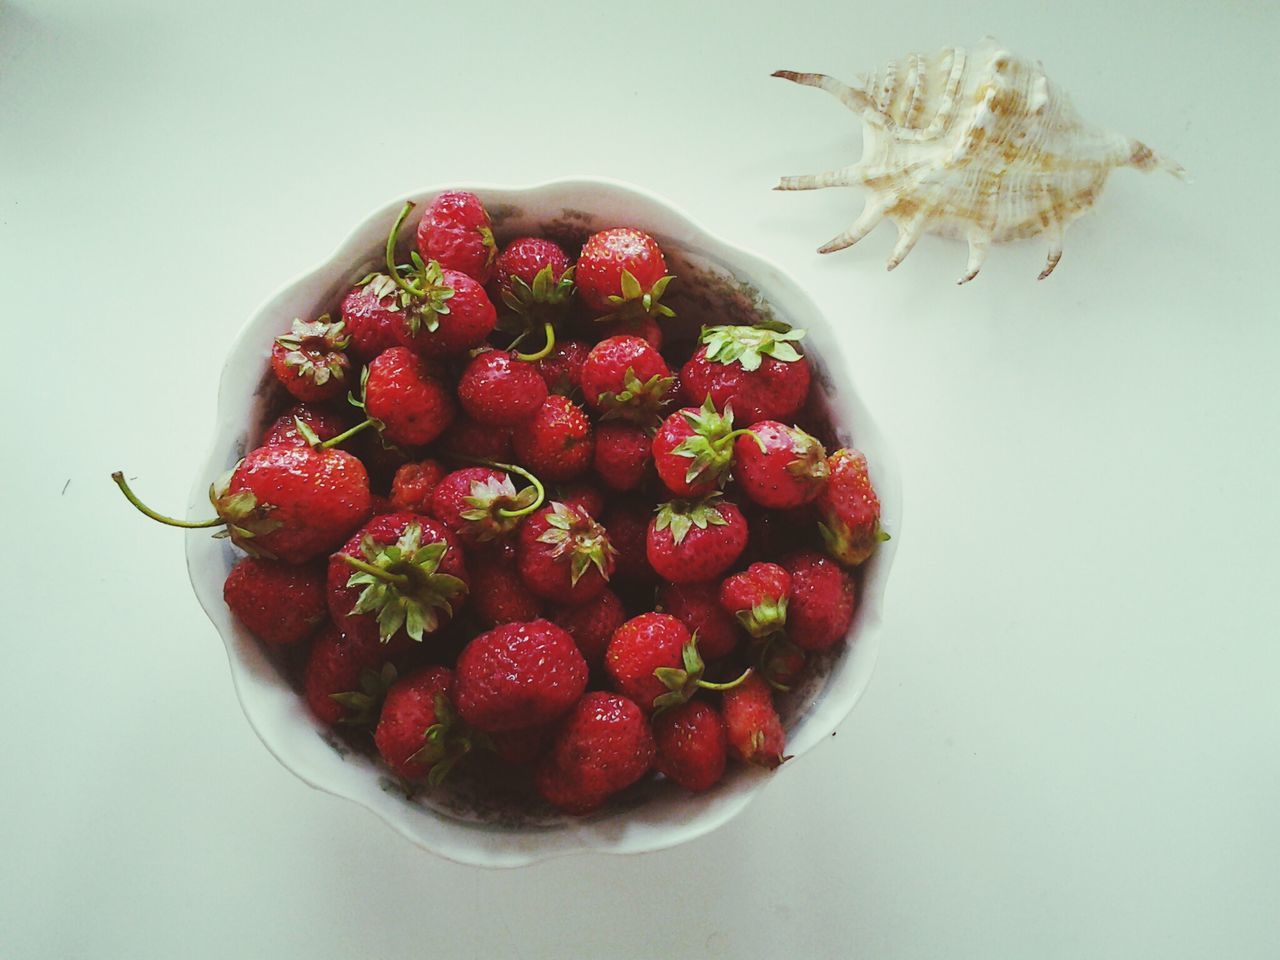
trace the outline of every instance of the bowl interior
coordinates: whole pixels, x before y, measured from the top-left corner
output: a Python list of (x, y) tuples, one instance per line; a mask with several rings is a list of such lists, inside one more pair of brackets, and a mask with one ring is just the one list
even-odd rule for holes
[[(297, 668), (271, 655), (231, 617), (221, 597), (222, 583), (238, 556), (225, 542), (194, 530), (187, 535), (188, 565), (195, 592), (226, 643), (236, 688), (249, 722), (272, 753), (309, 784), (369, 806), (412, 841), (454, 860), (485, 865), (513, 865), (579, 849), (625, 852), (663, 848), (703, 834), (738, 813), (771, 775), (732, 764), (722, 784), (705, 795), (691, 795), (655, 778), (638, 784), (594, 818), (570, 818), (538, 805), (530, 808), (518, 794), (479, 790), (464, 778), (429, 791), (408, 792), (355, 739), (340, 737), (314, 720), (290, 684)], [(897, 536), (900, 522), (900, 487), (891, 453), (848, 380), (838, 335), (805, 293), (776, 267), (711, 236), (661, 200), (634, 188), (603, 181), (574, 180), (521, 189), (462, 185), (480, 195), (490, 212), (499, 242), (527, 234), (551, 236), (573, 251), (591, 232), (620, 224), (639, 227), (657, 238), (677, 279), (666, 298), (685, 325), (778, 320), (809, 331), (805, 343), (813, 367), (815, 400), (829, 419), (836, 440), (865, 451), (881, 502), (884, 527)], [(295, 316), (310, 317), (334, 308), (349, 285), (378, 265), (387, 229), (404, 200), (379, 210), (355, 231), (326, 264), (286, 286), (250, 319), (232, 348), (221, 381), (214, 446), (191, 496), (193, 511), (204, 498), (209, 479), (231, 467), (256, 440), (272, 410), (276, 389), (268, 365), (269, 345)], [(788, 730), (788, 752), (797, 757), (830, 735), (864, 690), (875, 660), (884, 586), (897, 539), (887, 542), (861, 570), (859, 607), (847, 640), (813, 664), (806, 683), (778, 703)], [(427, 202), (440, 190), (425, 190), (410, 199)]]

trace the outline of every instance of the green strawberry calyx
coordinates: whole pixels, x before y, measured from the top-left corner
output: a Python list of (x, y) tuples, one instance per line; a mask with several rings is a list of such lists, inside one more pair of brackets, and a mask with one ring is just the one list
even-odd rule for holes
[(672, 455), (687, 458), (691, 461), (684, 478), (686, 485), (709, 479), (721, 487), (727, 481), (733, 461), (734, 443), (739, 436), (750, 435), (764, 448), (761, 439), (750, 429), (733, 429), (733, 414), (731, 405), (727, 405), (723, 414), (717, 411), (709, 395), (700, 409), (680, 411), (681, 415), (693, 432), (670, 451)]
[(819, 440), (798, 427), (794, 426), (788, 429), (792, 440), (792, 452), (795, 456), (786, 466), (789, 474), (810, 487), (821, 486), (827, 482), (830, 471), (824, 446)]
[(671, 275), (665, 275), (654, 282), (648, 291), (644, 290), (638, 279), (628, 270), (624, 268), (621, 272), (619, 280), (620, 294), (609, 295), (610, 312), (597, 320), (607, 320), (630, 319), (646, 316), (659, 317), (673, 317), (676, 313), (670, 307), (660, 302), (670, 282), (675, 278)]
[(358, 690), (330, 694), (330, 698), (344, 708), (344, 714), (338, 721), (340, 725), (364, 728), (374, 727), (379, 719), (380, 709), (388, 690), (397, 678), (397, 669), (389, 661), (378, 670), (368, 667), (361, 670)]
[(363, 588), (351, 614), (376, 614), (381, 642), (387, 643), (402, 627), (413, 640), (421, 642), (425, 635), (435, 632), (441, 626), (441, 614), (451, 618), (455, 601), (467, 592), (467, 585), (461, 579), (439, 571), (440, 564), (449, 548), (446, 542), (440, 540), (423, 545), (421, 524), (410, 522), (394, 544), (379, 544), (366, 534), (359, 545), (360, 557), (340, 552), (337, 556), (354, 569), (346, 586)]
[(436, 693), (433, 705), (436, 720), (424, 731), (422, 747), (409, 757), (408, 761), (430, 767), (427, 777), (429, 785), (437, 786), (444, 780), (457, 763), (477, 748), (492, 750), (494, 745), (487, 735), (474, 729), (462, 720), (444, 693)]
[(537, 537), (538, 542), (550, 545), (552, 558), (562, 561), (566, 556), (570, 565), (571, 585), (576, 585), (589, 568), (594, 566), (605, 581), (609, 580), (614, 558), (618, 553), (609, 540), (605, 529), (582, 508), (555, 501), (550, 504), (547, 520), (551, 526)]
[(601, 391), (595, 405), (602, 411), (601, 420), (620, 419), (629, 421), (649, 428), (662, 420), (663, 410), (673, 402), (674, 377), (655, 375), (644, 382), (640, 380), (633, 367), (628, 367), (623, 379), (622, 391)]
[(804, 329), (791, 329), (780, 323), (761, 323), (753, 326), (739, 325), (703, 327), (699, 341), (706, 347), (706, 359), (726, 365), (737, 362), (748, 372), (758, 369), (766, 356), (782, 362), (795, 362), (803, 357), (792, 345), (805, 337)]
[(257, 538), (264, 536), (280, 528), (283, 523), (269, 516), (275, 506), (260, 501), (252, 491), (243, 489), (231, 493), (229, 489), (231, 479), (238, 464), (210, 485), (209, 499), (218, 515), (226, 524), (225, 528), (214, 535), (215, 538), (230, 538), (250, 556), (274, 559), (274, 555), (253, 542)]
[(699, 500), (674, 500), (661, 505), (656, 511), (655, 530), (660, 531), (669, 530), (674, 544), (678, 546), (693, 528), (704, 530), (711, 526), (722, 526), (728, 523), (715, 504), (722, 494), (714, 492)]
[(405, 204), (389, 232), (385, 249), (386, 273), (371, 273), (356, 284), (370, 286), (374, 295), (381, 301), (391, 298), (391, 304), (383, 303), (383, 308), (393, 312), (403, 312), (405, 329), (409, 337), (416, 337), (423, 328), (432, 333), (438, 329), (441, 316), (450, 314), (449, 300), (454, 296), (455, 290), (444, 281), (442, 268), (438, 261), (425, 261), (416, 250), (410, 253), (411, 263), (397, 265), (395, 261), (395, 247), (400, 228), (416, 205), (411, 200)]
[(293, 319), (290, 333), (275, 339), (285, 350), (285, 363), (302, 377), (309, 379), (317, 386), (322, 386), (332, 379), (340, 381), (345, 377), (344, 351), (349, 344), (351, 338), (343, 330), (345, 325), (342, 321), (332, 322), (329, 314), (325, 314), (311, 323), (298, 318)]
[(652, 674), (667, 688), (667, 692), (656, 697), (652, 703), (656, 712), (662, 712), (687, 702), (699, 689), (722, 690), (732, 689), (742, 683), (754, 672), (749, 666), (739, 677), (725, 683), (715, 683), (703, 679), (705, 664), (697, 648), (697, 635), (696, 630), (682, 649), (682, 667), (657, 667)]
[(574, 267), (570, 266), (557, 277), (550, 264), (545, 264), (535, 275), (531, 286), (518, 276), (512, 275), (501, 293), (502, 302), (515, 313), (524, 316), (541, 315), (545, 308), (555, 308), (557, 312), (569, 302), (575, 292)]
[(509, 474), (505, 473), (501, 476), (471, 481), (469, 496), (462, 498), (467, 507), (460, 514), (461, 518), (470, 522), (476, 539), (483, 541), (492, 540), (513, 529), (518, 525), (522, 517), (535, 510), (541, 505), (543, 494), (540, 484), (531, 485), (518, 492)]
[(847, 567), (856, 567), (868, 560), (878, 545), (891, 539), (889, 533), (882, 528), (877, 519), (869, 531), (856, 531), (832, 512), (824, 511), (822, 520), (818, 525), (820, 535), (827, 553), (838, 562)]
[(764, 638), (785, 628), (788, 603), (788, 597), (767, 598), (747, 609), (735, 611), (735, 617), (753, 638)]

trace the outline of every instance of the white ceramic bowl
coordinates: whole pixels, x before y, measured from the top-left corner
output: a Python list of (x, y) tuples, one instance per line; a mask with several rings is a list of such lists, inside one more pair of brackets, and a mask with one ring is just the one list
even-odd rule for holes
[(790, 278), (773, 264), (717, 238), (667, 202), (636, 187), (599, 179), (570, 179), (523, 188), (460, 184), (420, 191), (373, 212), (322, 265), (286, 285), (250, 318), (233, 344), (221, 378), (216, 431), (207, 461), (199, 472), (191, 496), (192, 515), (206, 510), (208, 482), (234, 464), (260, 432), (271, 390), (268, 346), (295, 316), (309, 317), (333, 307), (349, 285), (378, 263), (386, 232), (406, 198), (424, 203), (445, 188), (477, 192), (490, 211), (500, 240), (527, 233), (577, 234), (618, 225), (633, 225), (654, 235), (666, 253), (689, 312), (749, 322), (755, 314), (770, 314), (809, 331), (805, 344), (814, 366), (814, 388), (826, 397), (840, 441), (865, 451), (882, 505), (884, 527), (894, 535), (865, 566), (859, 607), (847, 641), (817, 665), (811, 683), (791, 695), (781, 712), (788, 727), (787, 751), (796, 758), (773, 773), (733, 764), (721, 785), (696, 797), (659, 780), (647, 785), (628, 803), (590, 818), (523, 819), (519, 812), (446, 790), (406, 797), (371, 757), (350, 749), (315, 720), (257, 641), (231, 616), (222, 599), (222, 584), (237, 557), (227, 543), (197, 529), (186, 536), (187, 565), (196, 595), (225, 643), (238, 698), (253, 729), (276, 758), (309, 785), (364, 805), (417, 845), (457, 862), (488, 866), (516, 866), (571, 852), (633, 853), (670, 847), (708, 833), (743, 810), (755, 794), (831, 734), (848, 715), (865, 688), (876, 660), (884, 588), (901, 526), (901, 487), (891, 451), (849, 382), (840, 342), (857, 331), (837, 328)]

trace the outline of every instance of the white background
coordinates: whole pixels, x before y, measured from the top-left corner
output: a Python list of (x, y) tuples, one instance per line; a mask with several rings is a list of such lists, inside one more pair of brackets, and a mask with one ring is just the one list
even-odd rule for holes
[[(1277, 6), (1258, 2), (1118, 4), (935, 3), (553, 4), (47, 2), (0, 4), (0, 307), (11, 382), (4, 460), (4, 770), (0, 796), (0, 955), (7, 957), (687, 957), (1262, 958), (1280, 955), (1280, 635), (1278, 609), (1276, 174)], [(321, 260), (370, 209), (420, 186), (462, 180), (527, 183), (577, 173), (626, 178), (666, 195), (714, 231), (782, 263), (847, 332), (844, 352), (864, 398), (897, 448), (905, 480), (905, 513), (877, 676), (834, 742), (785, 769), (743, 817), (686, 848), (633, 858), (575, 857), (508, 873), (458, 867), (413, 848), (364, 810), (306, 788), (271, 758), (241, 718), (221, 646), (187, 586), (180, 534), (144, 523), (119, 497), (107, 475), (122, 466), (156, 505), (181, 508), (211, 427), (221, 355), (246, 316), (282, 283)], [(853, 75), (908, 51), (976, 41), (985, 32), (1043, 63), (1090, 120), (1140, 138), (1184, 163), (1195, 183), (1121, 170), (1095, 213), (1071, 229), (1059, 272), (1038, 284), (1042, 244), (997, 248), (976, 282), (957, 289), (964, 247), (928, 237), (893, 275), (883, 270), (893, 231), (885, 225), (855, 249), (822, 259), (812, 251), (857, 215), (858, 192), (770, 193), (775, 177), (850, 163), (861, 143), (855, 120), (827, 96), (768, 77), (778, 67)]]

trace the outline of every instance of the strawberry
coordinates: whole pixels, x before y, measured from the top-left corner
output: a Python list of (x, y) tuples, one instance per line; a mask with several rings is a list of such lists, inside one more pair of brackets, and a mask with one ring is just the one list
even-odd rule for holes
[(609, 337), (595, 345), (588, 355), (582, 369), (582, 389), (587, 404), (608, 419), (620, 418), (646, 425), (657, 420), (663, 408), (670, 400), (674, 383), (670, 370), (660, 354), (643, 339), (631, 336)]
[(628, 500), (619, 500), (610, 505), (603, 515), (610, 542), (615, 549), (616, 577), (619, 581), (647, 584), (657, 579), (657, 575), (649, 563), (646, 550), (647, 532), (653, 512), (652, 508), (642, 503)]
[(753, 326), (713, 326), (704, 328), (701, 335), (701, 345), (681, 370), (681, 385), (686, 402), (700, 406), (708, 397), (719, 411), (731, 406), (740, 421), (750, 423), (766, 419), (787, 420), (804, 405), (809, 390), (810, 372), (808, 360), (792, 346), (804, 336), (804, 330), (784, 330), (779, 324)]
[(584, 483), (577, 483), (561, 486), (556, 496), (552, 498), (570, 507), (579, 507), (593, 517), (598, 517), (602, 515), (605, 505), (604, 495), (596, 488)]
[(506, 623), (535, 620), (543, 615), (543, 601), (529, 590), (519, 575), (514, 553), (509, 542), (498, 541), (474, 547), (469, 554), (470, 590), (468, 604), (475, 615), (487, 628)]
[(513, 444), (516, 457), (520, 463), (547, 481), (562, 482), (573, 480), (589, 469), (593, 458), (594, 438), (590, 420), (579, 406), (563, 396), (553, 395), (547, 397), (531, 418), (523, 423), (513, 432)]
[(345, 331), (350, 338), (348, 349), (350, 355), (365, 364), (387, 349), (402, 344), (399, 332), (404, 320), (396, 284), (383, 274), (371, 274), (352, 288), (343, 299), (340, 309)]
[(738, 438), (735, 447), (735, 476), (743, 492), (755, 503), (770, 509), (792, 509), (812, 501), (823, 491), (829, 473), (825, 450), (819, 440), (797, 427), (789, 427), (777, 421), (767, 420), (754, 423), (750, 431), (753, 436)]
[(338, 397), (347, 391), (351, 364), (344, 351), (351, 340), (343, 330), (344, 322), (333, 323), (327, 313), (312, 323), (294, 318), (290, 334), (276, 338), (271, 355), (271, 367), (277, 378), (290, 394), (300, 401), (320, 402)]
[(649, 525), (646, 544), (649, 563), (660, 576), (673, 583), (688, 583), (712, 579), (733, 565), (745, 548), (748, 534), (746, 521), (735, 505), (713, 494), (699, 501), (673, 501), (663, 505)]
[(468, 587), (468, 577), (462, 553), (452, 533), (431, 518), (411, 513), (391, 513), (372, 518), (330, 559), (327, 579), (329, 612), (345, 636), (362, 645), (373, 646), (380, 642), (390, 650), (408, 649), (410, 640), (419, 642), (440, 629), (464, 603)]
[(733, 430), (734, 415), (730, 407), (723, 414), (717, 411), (709, 399), (700, 407), (685, 407), (669, 415), (662, 423), (653, 438), (652, 449), (655, 467), (664, 484), (676, 496), (687, 498), (701, 497), (724, 485), (734, 460), (735, 442), (755, 445), (750, 430)]
[(408, 780), (427, 779), (430, 784), (438, 785), (453, 767), (475, 747), (487, 743), (460, 721), (452, 703), (454, 675), (447, 667), (431, 666), (397, 680), (387, 690), (374, 736), (376, 746), (383, 759), (396, 774)]
[(596, 432), (594, 455), (595, 471), (606, 486), (613, 490), (622, 492), (634, 490), (641, 485), (652, 457), (652, 445), (648, 432), (634, 424), (618, 421), (607, 421), (600, 424)]
[(832, 647), (848, 633), (856, 607), (856, 590), (852, 578), (835, 562), (815, 552), (807, 551), (784, 557), (782, 564), (791, 575), (791, 596), (787, 612), (787, 635), (791, 642), (805, 651), (823, 651)]
[(788, 640), (780, 633), (776, 633), (753, 645), (756, 672), (771, 688), (785, 692), (790, 690), (802, 674), (806, 664), (806, 653)]
[(615, 631), (606, 648), (604, 665), (614, 688), (637, 703), (646, 712), (667, 709), (686, 702), (699, 688), (727, 689), (742, 680), (721, 684), (712, 683), (703, 679), (705, 665), (698, 651), (696, 638), (691, 636), (682, 621), (666, 613), (645, 613), (626, 621)]
[(574, 272), (564, 251), (552, 241), (540, 238), (524, 237), (512, 241), (498, 257), (495, 296), (518, 318), (526, 333), (531, 333), (541, 325), (546, 346), (535, 358), (544, 356), (555, 347), (555, 324), (564, 315), (575, 290), (573, 278)]
[(303, 697), (313, 716), (326, 725), (371, 726), (376, 720), (382, 697), (388, 685), (395, 677), (395, 668), (386, 661), (386, 652), (377, 645), (366, 647), (344, 638), (333, 624), (328, 624), (317, 635), (309, 652), (303, 675)]
[(785, 627), (787, 620), (787, 611), (791, 588), (791, 576), (784, 568), (772, 563), (757, 563), (749, 566), (747, 570), (727, 578), (721, 586), (719, 597), (722, 607), (736, 618), (752, 637), (761, 638), (777, 632)]
[(466, 457), (490, 461), (509, 462), (513, 456), (512, 431), (508, 428), (480, 424), (463, 414), (455, 418), (438, 440), (439, 449)]
[[(310, 446), (312, 442), (304, 432), (310, 429), (310, 436), (323, 442), (341, 434), (352, 425), (347, 418), (324, 408), (300, 403), (289, 408), (268, 426), (260, 442), (260, 446)], [(301, 421), (304, 427), (301, 431), (295, 419)]]
[(535, 365), (518, 359), (509, 352), (489, 350), (474, 357), (463, 370), (458, 385), (458, 396), (464, 411), (476, 422), (488, 425), (515, 426), (530, 418), (538, 409), (547, 396), (547, 387)]
[(663, 583), (658, 590), (658, 602), (661, 610), (681, 620), (691, 634), (697, 632), (699, 651), (705, 660), (714, 661), (726, 657), (737, 648), (740, 636), (735, 619), (719, 604), (719, 586), (713, 581), (679, 584)]
[(436, 460), (428, 459), (419, 462), (407, 463), (398, 468), (393, 479), (390, 494), (390, 504), (397, 510), (423, 514), (430, 513), (431, 500), (435, 487), (447, 472), (446, 468)]
[(474, 194), (462, 191), (448, 191), (437, 196), (427, 206), (418, 225), (416, 238), (418, 251), (424, 259), (437, 261), (444, 267), (463, 273), (480, 285), (487, 283), (492, 275), (497, 255), (497, 249), (489, 216), (479, 198)]
[(568, 396), (581, 387), (582, 369), (592, 346), (580, 340), (558, 341), (549, 353), (537, 361), (538, 368), (550, 393)]
[(367, 367), (363, 383), (363, 407), (370, 420), (390, 442), (411, 446), (425, 445), (436, 439), (448, 426), (456, 413), (453, 398), (447, 385), (425, 361), (404, 347), (396, 347), (383, 352)]
[(278, 445), (255, 448), (210, 488), (210, 499), (219, 517), (200, 521), (178, 520), (155, 512), (136, 497), (119, 470), (111, 477), (132, 505), (149, 518), (168, 525), (186, 528), (226, 527), (215, 537), (228, 537), (248, 554), (300, 565), (332, 551), (369, 515), (371, 504), (368, 477), (360, 461), (343, 451)]
[(659, 773), (675, 783), (693, 792), (704, 792), (722, 779), (727, 759), (727, 738), (724, 722), (713, 707), (699, 700), (692, 700), (653, 717), (652, 725), (656, 748), (655, 767)]
[(453, 471), (442, 478), (433, 491), (430, 514), (442, 523), (464, 543), (477, 543), (495, 539), (514, 529), (524, 517), (541, 505), (542, 493), (538, 485), (527, 486), (518, 494), (509, 472), (485, 466), (476, 466)]
[(269, 644), (279, 646), (294, 644), (311, 635), (327, 618), (323, 568), (316, 564), (294, 566), (248, 557), (236, 563), (224, 584), (223, 597), (233, 615), (253, 634)]
[(581, 298), (591, 310), (626, 316), (643, 315), (674, 316), (673, 311), (659, 302), (672, 278), (666, 272), (667, 268), (661, 249), (652, 237), (636, 229), (621, 227), (598, 232), (589, 238), (582, 248), (575, 270), (575, 280)]
[(879, 527), (880, 503), (870, 481), (866, 457), (856, 450), (840, 449), (828, 458), (830, 478), (817, 503), (822, 520), (820, 531), (828, 553), (846, 566), (855, 566), (867, 561), (879, 543), (889, 539), (889, 535)]
[(568, 506), (559, 502), (552, 502), (535, 513), (521, 526), (517, 546), (517, 562), (521, 577), (532, 592), (542, 597), (569, 605), (583, 604), (600, 595), (605, 589), (614, 569), (615, 552), (603, 527), (581, 508)]
[(589, 668), (569, 634), (546, 619), (531, 622), (503, 624), (474, 638), (460, 654), (456, 666), (455, 704), (462, 718), (478, 729), (493, 733), (520, 729), (546, 723), (559, 717), (571, 708), (586, 689)]
[(636, 704), (624, 697), (604, 692), (593, 692), (585, 695), (575, 704), (560, 726), (549, 751), (538, 764), (535, 775), (535, 786), (542, 797), (560, 809), (577, 814), (588, 813), (602, 805), (609, 797), (638, 781), (652, 767), (655, 751), (654, 741), (644, 714)]
[(770, 689), (762, 679), (752, 676), (736, 687), (725, 692), (722, 701), (722, 713), (730, 752), (738, 759), (772, 769), (790, 758), (783, 755), (785, 733), (773, 704)]
[(600, 667), (603, 662), (606, 648), (615, 631), (626, 621), (626, 614), (621, 601), (612, 590), (606, 589), (594, 599), (578, 606), (563, 606), (556, 609), (550, 619), (570, 634), (589, 665), (593, 668)]

